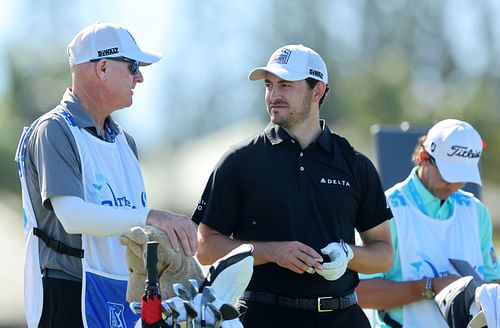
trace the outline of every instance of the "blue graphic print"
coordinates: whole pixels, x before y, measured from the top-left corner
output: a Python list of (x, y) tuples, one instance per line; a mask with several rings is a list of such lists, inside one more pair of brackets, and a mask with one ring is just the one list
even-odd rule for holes
[(402, 194), (400, 190), (395, 190), (393, 193), (388, 196), (388, 200), (391, 206), (391, 207), (408, 206), (408, 204), (405, 198)]
[[(132, 201), (125, 195), (117, 195), (113, 188), (111, 183), (108, 178), (101, 174), (96, 174), (95, 181), (91, 186), (93, 188), (90, 192), (91, 196), (98, 204), (115, 207), (125, 207), (133, 209), (137, 209), (137, 205), (132, 203)], [(141, 202), (142, 207), (145, 207), (146, 201), (146, 195), (143, 190), (141, 193)]]

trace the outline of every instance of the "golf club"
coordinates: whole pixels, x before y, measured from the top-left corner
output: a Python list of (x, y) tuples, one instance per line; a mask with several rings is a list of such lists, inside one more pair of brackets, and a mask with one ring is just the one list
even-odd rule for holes
[(183, 302), (186, 312), (186, 328), (195, 328), (195, 323), (194, 319), (196, 318), (198, 314), (194, 307), (193, 306), (189, 301), (185, 300)]
[(165, 321), (172, 315), (172, 311), (166, 302), (167, 301), (162, 301), (161, 304), (162, 308), (163, 320)]
[(223, 304), (220, 308), (219, 310), (221, 313), (224, 320), (231, 320), (235, 319), (239, 317), (239, 311), (233, 306), (229, 304)]
[(194, 298), (198, 293), (200, 293), (199, 289), (199, 285), (197, 280), (195, 279), (189, 279), (190, 286), (191, 292)]
[(173, 285), (173, 289), (176, 295), (182, 299), (190, 302), (192, 301), (194, 296), (191, 293), (183, 284), (179, 283), (174, 283)]
[(132, 312), (136, 315), (140, 316), (141, 314), (141, 303), (136, 301), (135, 301), (131, 303), (130, 302), (129, 306)]
[(213, 303), (208, 303), (207, 306), (210, 309), (214, 316), (214, 328), (219, 328), (223, 320), (223, 317), (221, 313)]
[(169, 299), (170, 300), (166, 300), (166, 302), (171, 311), (172, 319), (172, 326), (173, 328), (177, 328), (177, 320), (180, 314), (180, 313), (176, 306), (175, 307), (175, 303), (173, 300)]
[(205, 286), (202, 293), (201, 304), (201, 328), (206, 328), (206, 317), (205, 315), (206, 307), (208, 303), (212, 303), (215, 299), (215, 295), (213, 289), (209, 286)]

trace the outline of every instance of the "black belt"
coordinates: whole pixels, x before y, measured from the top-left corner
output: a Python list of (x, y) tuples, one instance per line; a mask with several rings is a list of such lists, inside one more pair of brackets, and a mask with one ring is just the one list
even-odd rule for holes
[(246, 301), (253, 301), (268, 304), (276, 304), (284, 307), (288, 307), (319, 312), (327, 312), (344, 309), (356, 304), (357, 304), (357, 296), (355, 292), (341, 297), (328, 297), (306, 298), (293, 298), (276, 295), (263, 292), (250, 291), (246, 291), (241, 298)]

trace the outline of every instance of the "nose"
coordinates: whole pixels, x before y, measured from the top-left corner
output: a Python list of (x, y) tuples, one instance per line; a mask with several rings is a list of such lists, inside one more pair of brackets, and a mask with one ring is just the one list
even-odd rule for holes
[(266, 92), (267, 94), (267, 99), (271, 102), (272, 102), (276, 99), (279, 99), (281, 97), (277, 89), (278, 88), (269, 87)]
[(137, 83), (142, 83), (144, 80), (144, 78), (141, 71), (139, 70), (137, 74), (135, 75), (134, 76), (134, 81)]

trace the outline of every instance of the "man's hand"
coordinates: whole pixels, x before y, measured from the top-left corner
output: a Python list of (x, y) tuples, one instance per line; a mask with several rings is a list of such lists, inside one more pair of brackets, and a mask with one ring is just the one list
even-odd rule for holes
[(174, 250), (179, 251), (181, 246), (185, 255), (188, 256), (192, 256), (196, 253), (197, 245), (196, 227), (189, 216), (179, 214), (167, 211), (159, 210), (151, 210), (148, 214), (146, 224), (152, 225), (164, 231), (167, 235)]
[(317, 253), (314, 249), (298, 241), (287, 241), (283, 242), (270, 242), (272, 251), (272, 261), (282, 267), (297, 273), (302, 274), (305, 272), (312, 274), (321, 267), (320, 262), (322, 259), (321, 255)]
[(323, 263), (322, 267), (319, 271), (318, 269), (315, 271), (326, 279), (331, 281), (339, 279), (343, 275), (347, 269), (348, 262), (355, 256), (350, 246), (341, 239), (340, 243), (333, 242), (327, 245), (325, 248), (321, 249), (321, 253), (329, 256), (332, 262)]

